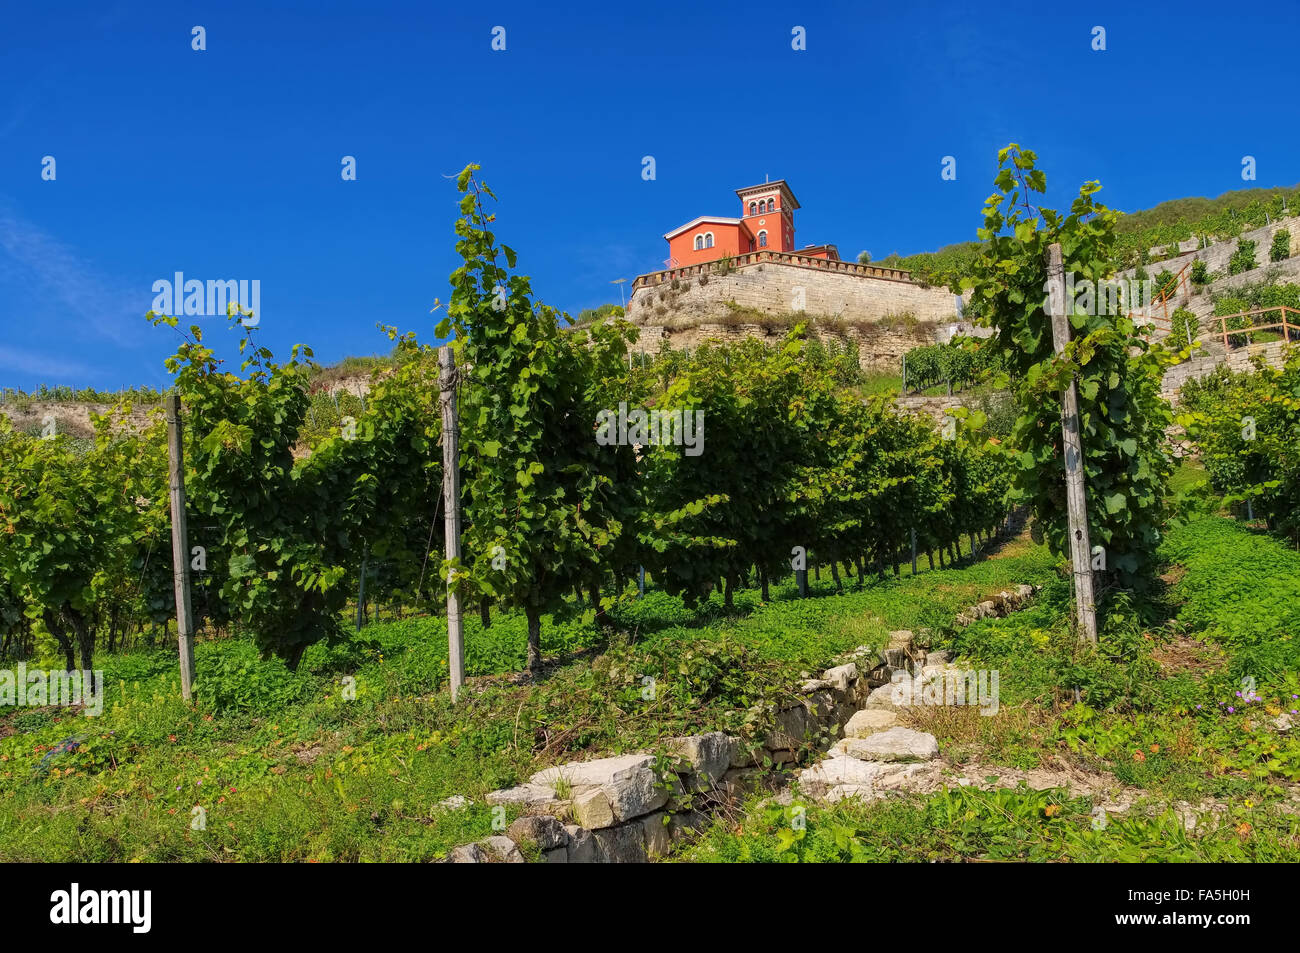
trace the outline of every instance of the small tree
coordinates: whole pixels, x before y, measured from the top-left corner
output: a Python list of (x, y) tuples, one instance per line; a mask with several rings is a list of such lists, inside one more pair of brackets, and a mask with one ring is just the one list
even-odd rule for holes
[(1195, 313), (1187, 308), (1179, 307), (1172, 313), (1170, 335), (1176, 347), (1190, 346), (1197, 338), (1199, 325)]
[(1239, 240), (1236, 248), (1229, 260), (1229, 275), (1235, 275), (1252, 270), (1256, 267), (1256, 242), (1252, 240)]
[(1273, 235), (1270, 250), (1270, 261), (1279, 262), (1288, 259), (1290, 255), (1290, 240), (1291, 236), (1289, 230), (1285, 228), (1279, 228)]
[(455, 329), (458, 363), (466, 372), (461, 409), (462, 449), (469, 522), (465, 535), (467, 550), (481, 555), (470, 572), (457, 565), (443, 566), (450, 585), (467, 585), (524, 611), (528, 628), (527, 665), (533, 673), (541, 669), (540, 615), (557, 607), (577, 583), (596, 580), (625, 533), (634, 533), (639, 512), (635, 454), (631, 445), (600, 446), (596, 438), (598, 414), (619, 396), (635, 401), (624, 370), (632, 330), (625, 324), (609, 326), (598, 320), (580, 331), (562, 332), (559, 311), (534, 301), (529, 278), (513, 272), (517, 257), (510, 247), (497, 244), (483, 200), (496, 196), (473, 177), (479, 166), (469, 165), (458, 177), (461, 217), (456, 224), (457, 250), (465, 263), (451, 274), (453, 290), (447, 316), (436, 329), (440, 338)]
[(1073, 337), (1061, 356), (1055, 356), (1047, 300), (1047, 250), (1053, 242), (1062, 244), (1065, 270), (1079, 280), (1101, 281), (1112, 275), (1116, 213), (1095, 201), (1098, 182), (1085, 182), (1067, 215), (1032, 205), (1032, 197), (1046, 192), (1045, 175), (1035, 167), (1036, 155), (1013, 144), (1000, 151), (996, 191), (985, 204), (982, 253), (966, 286), (973, 288), (972, 308), (983, 324), (996, 328), (995, 340), (1012, 374), (1020, 415), (1011, 439), (1016, 467), (1013, 498), (1030, 503), (1054, 551), (1068, 550), (1068, 527), (1064, 493), (1065, 471), (1060, 421), (1062, 384), (1072, 375), (1077, 379), (1091, 541), (1103, 547), (1106, 559), (1104, 577), (1124, 589), (1145, 589), (1155, 578), (1157, 544), (1171, 459), (1164, 449), (1164, 430), (1173, 419), (1168, 406), (1160, 397), (1160, 377), (1172, 358), (1158, 345), (1152, 345), (1125, 314), (1088, 314), (1074, 302), (1065, 302)]

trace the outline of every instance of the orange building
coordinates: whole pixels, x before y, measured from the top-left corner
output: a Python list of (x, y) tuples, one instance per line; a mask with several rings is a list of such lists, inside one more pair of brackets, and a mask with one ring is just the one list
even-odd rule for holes
[(810, 246), (802, 251), (795, 248), (793, 214), (800, 206), (784, 179), (735, 190), (741, 204), (741, 218), (702, 216), (664, 235), (669, 244), (669, 257), (666, 264), (669, 269), (764, 250), (793, 253), (831, 260), (840, 260), (835, 245)]

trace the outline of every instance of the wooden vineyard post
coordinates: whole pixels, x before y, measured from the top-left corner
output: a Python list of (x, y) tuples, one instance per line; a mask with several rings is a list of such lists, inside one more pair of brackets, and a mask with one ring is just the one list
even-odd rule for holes
[(915, 527), (910, 529), (911, 561), (911, 570), (914, 577), (917, 573), (917, 540)]
[(190, 559), (187, 534), (183, 460), (181, 405), (179, 394), (174, 391), (168, 395), (166, 403), (166, 420), (168, 432), (169, 472), (169, 492), (172, 523), (172, 541), (174, 576), (174, 594), (177, 617), (179, 658), (182, 696), (185, 701), (191, 701), (194, 674), (193, 625), (190, 585)]
[[(1097, 635), (1091, 562), (1092, 556), (1086, 505), (1086, 493), (1079, 426), (1077, 382), (1072, 376), (1062, 395), (1062, 409), (1061, 413), (1071, 559), (1073, 570), (1079, 640), (1096, 643)], [(1070, 337), (1061, 246), (1054, 242), (1048, 249), (1048, 281), (1054, 351), (1059, 357), (1064, 351)]]
[(360, 567), (358, 597), (355, 627), (356, 632), (361, 631), (365, 623), (365, 580), (368, 569), (368, 543), (363, 543), (363, 556)]
[[(457, 403), (456, 396), (457, 376), (452, 349), (448, 345), (439, 348), (439, 380), (442, 423), (444, 516), (446, 560), (457, 560), (461, 557), (460, 536), (460, 487), (458, 457)], [(447, 619), (449, 646), (449, 664), (452, 699), (456, 700), (464, 682), (464, 654), (463, 631), (459, 594), (455, 585), (449, 584), (447, 595)]]

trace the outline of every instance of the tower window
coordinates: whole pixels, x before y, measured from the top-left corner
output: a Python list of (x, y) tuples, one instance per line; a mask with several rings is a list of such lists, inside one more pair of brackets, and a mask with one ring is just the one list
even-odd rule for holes
[(758, 234), (758, 246), (761, 248), (767, 247), (768, 241), (767, 242), (768, 234), (766, 230), (761, 230)]
[(749, 215), (753, 216), (757, 214), (757, 204), (752, 201), (749, 204)]

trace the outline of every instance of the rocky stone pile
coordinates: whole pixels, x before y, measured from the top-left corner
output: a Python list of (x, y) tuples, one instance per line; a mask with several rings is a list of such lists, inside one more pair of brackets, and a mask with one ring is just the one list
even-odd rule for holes
[[(533, 844), (546, 862), (638, 863), (665, 855), (673, 842), (701, 825), (712, 810), (758, 788), (770, 773), (765, 765), (793, 762), (810, 750), (830, 748), (823, 760), (799, 773), (800, 790), (809, 797), (833, 801), (846, 797), (874, 798), (896, 790), (933, 791), (946, 782), (935, 736), (901, 725), (898, 717), (909, 699), (956, 671), (946, 651), (928, 651), (929, 632), (891, 631), (887, 645), (876, 651), (862, 645), (816, 677), (806, 677), (794, 701), (769, 714), (773, 726), (761, 741), (743, 739), (718, 732), (668, 739), (665, 754), (637, 753), (554, 766), (537, 772), (521, 785), (489, 793), (488, 804), (519, 807), (524, 813), (504, 833), (450, 851), (447, 862), (524, 862), (520, 843)], [(1020, 586), (969, 608), (957, 618), (960, 625), (1020, 608), (1035, 593), (1035, 587)]]
[(1029, 601), (1040, 587), (1025, 585), (1021, 585), (1012, 590), (1004, 590), (990, 599), (969, 607), (957, 616), (955, 620), (956, 624), (964, 627), (979, 619), (1001, 617), (1021, 608)]

